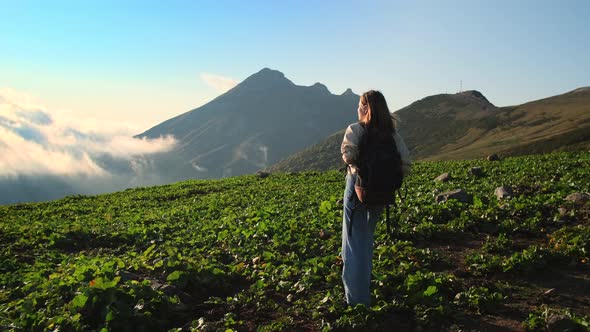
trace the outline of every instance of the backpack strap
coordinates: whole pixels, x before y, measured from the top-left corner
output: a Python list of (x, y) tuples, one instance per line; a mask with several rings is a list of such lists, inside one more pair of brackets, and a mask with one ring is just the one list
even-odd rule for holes
[(407, 186), (403, 183), (402, 182), (402, 186), (404, 189), (404, 194), (402, 197), (401, 188), (397, 190), (398, 195), (400, 199), (400, 203), (403, 204), (404, 201), (407, 196), (408, 191)]

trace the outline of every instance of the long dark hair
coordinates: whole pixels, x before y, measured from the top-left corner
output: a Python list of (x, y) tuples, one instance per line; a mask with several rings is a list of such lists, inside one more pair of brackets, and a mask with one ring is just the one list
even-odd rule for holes
[(368, 130), (375, 131), (385, 134), (391, 134), (395, 133), (395, 125), (391, 114), (388, 108), (385, 98), (381, 92), (374, 90), (369, 90), (361, 95), (361, 104), (369, 106), (369, 112), (368, 112), (365, 124)]

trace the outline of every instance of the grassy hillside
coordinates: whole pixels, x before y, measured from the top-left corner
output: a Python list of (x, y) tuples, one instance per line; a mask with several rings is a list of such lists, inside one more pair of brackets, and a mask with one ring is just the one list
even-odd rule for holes
[(590, 88), (581, 88), (568, 93), (543, 99), (512, 107), (503, 108), (496, 116), (497, 126), (476, 135), (467, 135), (458, 141), (449, 143), (436, 154), (424, 159), (431, 160), (466, 158), (471, 158), (493, 153), (499, 153), (505, 155), (515, 155), (537, 153), (544, 153), (553, 151), (584, 150), (590, 149)]
[(478, 91), (467, 91), (459, 94), (444, 94), (427, 97), (399, 110), (395, 114), (399, 121), (399, 127), (400, 133), (405, 140), (412, 155), (416, 159), (422, 159), (426, 157), (439, 155), (441, 150), (449, 144), (457, 141), (464, 137), (469, 137), (494, 127), (497, 123), (495, 119), (499, 110), (492, 104)]
[(345, 166), (340, 153), (340, 148), (345, 130), (341, 130), (336, 133), (331, 135), (326, 139), (282, 160), (266, 169), (271, 172), (291, 172), (305, 170), (325, 171), (339, 168)]
[[(101, 196), (74, 196), (51, 202), (0, 207), (0, 330), (134, 330), (153, 331), (180, 328), (187, 330), (385, 330), (396, 325), (399, 330), (446, 331), (471, 330), (540, 330), (556, 322), (582, 328), (590, 323), (590, 204), (575, 205), (564, 198), (573, 192), (590, 192), (590, 153), (563, 153), (509, 158), (496, 163), (479, 160), (417, 163), (406, 183), (408, 197), (397, 212), (392, 241), (380, 223), (376, 235), (371, 309), (345, 307), (339, 254), (342, 211), (343, 174), (338, 172), (273, 174), (265, 179), (249, 176), (207, 181), (189, 181), (164, 186), (135, 189)], [(461, 188), (473, 196), (470, 204), (451, 200), (437, 205), (434, 197), (445, 190)], [(497, 200), (493, 190), (502, 184), (514, 190), (511, 198)], [(442, 172), (451, 172), (451, 181), (442, 183), (432, 180)], [(482, 167), (482, 178), (467, 174), (472, 166)]]
[[(493, 153), (509, 156), (543, 153), (554, 151), (577, 151), (590, 149), (590, 88), (581, 88), (568, 93), (516, 106), (498, 108), (492, 104), (478, 91), (469, 91), (458, 94), (444, 94), (427, 97), (399, 110), (395, 114), (399, 121), (400, 132), (409, 148), (414, 160), (457, 160), (484, 157)], [(269, 168), (272, 171), (300, 171), (309, 169), (322, 170), (335, 169), (341, 166), (339, 147), (344, 133), (343, 129), (315, 145), (286, 158)]]

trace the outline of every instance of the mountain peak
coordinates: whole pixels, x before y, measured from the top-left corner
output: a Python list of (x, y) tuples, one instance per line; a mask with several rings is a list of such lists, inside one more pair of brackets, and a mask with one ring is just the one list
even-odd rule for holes
[(318, 91), (321, 91), (323, 93), (331, 94), (331, 93), (327, 87), (324, 84), (317, 82), (310, 87), (313, 88)]
[(265, 67), (256, 73), (251, 76), (257, 75), (262, 76), (270, 76), (281, 77), (285, 77), (283, 73), (277, 70), (274, 70), (267, 67)]
[(355, 95), (355, 93), (349, 88), (348, 88), (340, 95), (342, 96)]
[(283, 85), (294, 85), (289, 79), (288, 80), (282, 72), (268, 68), (263, 68), (263, 69), (247, 78), (241, 83), (238, 85), (243, 86), (251, 86), (266, 87), (271, 87)]
[(480, 92), (476, 90), (469, 90), (465, 91), (457, 93), (457, 95), (461, 96), (470, 97), (478, 99), (487, 103), (490, 103), (488, 99)]

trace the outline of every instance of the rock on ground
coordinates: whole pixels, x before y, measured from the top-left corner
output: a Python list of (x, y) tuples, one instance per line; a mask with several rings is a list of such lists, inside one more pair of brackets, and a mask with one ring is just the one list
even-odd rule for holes
[(504, 199), (513, 195), (512, 190), (510, 187), (505, 186), (501, 186), (496, 188), (494, 193), (499, 200)]
[(487, 160), (490, 161), (499, 161), (500, 159), (500, 158), (497, 153), (496, 155), (494, 152), (494, 154), (490, 154), (492, 155), (487, 156)]
[(456, 189), (450, 191), (444, 192), (436, 196), (435, 200), (438, 204), (439, 203), (445, 202), (451, 199), (455, 199), (461, 202), (466, 203), (471, 203), (473, 198), (472, 196), (467, 193), (462, 189)]
[(258, 171), (256, 174), (257, 177), (261, 179), (268, 177), (270, 174), (270, 173), (262, 171)]
[(450, 174), (448, 173), (443, 173), (434, 179), (434, 181), (441, 182), (447, 182), (450, 178)]
[(589, 199), (590, 201), (590, 195), (583, 193), (576, 192), (569, 195), (565, 198), (565, 200), (570, 201), (577, 205), (581, 205), (585, 204)]
[(481, 167), (471, 167), (469, 171), (469, 174), (476, 177), (482, 177), (484, 175), (483, 171)]

